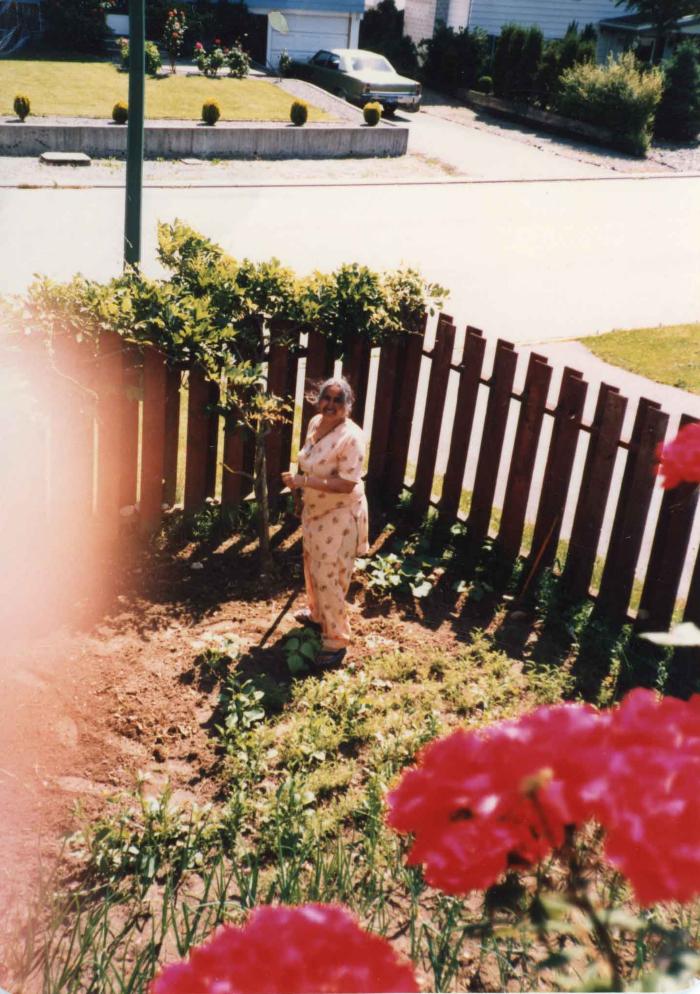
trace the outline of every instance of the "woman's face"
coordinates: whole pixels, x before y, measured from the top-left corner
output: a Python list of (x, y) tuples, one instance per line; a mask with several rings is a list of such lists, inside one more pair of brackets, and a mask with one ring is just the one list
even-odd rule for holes
[(319, 398), (318, 409), (324, 419), (331, 421), (338, 421), (344, 419), (347, 415), (347, 405), (345, 396), (343, 391), (339, 386), (333, 385), (329, 385), (322, 392)]

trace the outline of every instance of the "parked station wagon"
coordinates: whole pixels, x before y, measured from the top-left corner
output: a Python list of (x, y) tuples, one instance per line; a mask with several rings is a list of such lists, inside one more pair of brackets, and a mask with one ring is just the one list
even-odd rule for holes
[(361, 106), (370, 101), (378, 101), (389, 115), (399, 108), (412, 112), (419, 111), (421, 99), (421, 84), (415, 80), (399, 75), (384, 56), (368, 51), (357, 49), (332, 49), (318, 51), (307, 63), (292, 63), (292, 73), (352, 102)]

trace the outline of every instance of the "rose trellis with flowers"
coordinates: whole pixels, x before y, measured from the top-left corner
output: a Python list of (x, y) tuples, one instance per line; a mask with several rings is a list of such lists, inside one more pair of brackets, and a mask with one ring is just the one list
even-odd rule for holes
[(176, 60), (182, 51), (187, 25), (186, 15), (182, 9), (171, 8), (168, 12), (164, 24), (162, 39), (163, 46), (167, 52), (172, 73), (176, 73)]

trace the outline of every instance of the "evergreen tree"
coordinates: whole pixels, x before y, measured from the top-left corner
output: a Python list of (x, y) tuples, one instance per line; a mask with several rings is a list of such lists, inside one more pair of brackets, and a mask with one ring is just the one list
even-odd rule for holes
[(698, 51), (693, 42), (688, 41), (679, 46), (674, 56), (665, 68), (665, 80), (663, 96), (656, 115), (655, 133), (660, 137), (683, 141), (693, 140), (700, 131), (700, 66)]

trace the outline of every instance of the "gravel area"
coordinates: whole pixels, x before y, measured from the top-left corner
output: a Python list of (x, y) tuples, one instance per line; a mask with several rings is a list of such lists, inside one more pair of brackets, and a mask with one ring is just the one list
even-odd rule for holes
[(653, 145), (646, 158), (642, 159), (629, 155), (535, 129), (472, 109), (455, 100), (426, 89), (423, 96), (422, 111), (441, 118), (470, 127), (504, 135), (513, 140), (544, 149), (554, 154), (602, 166), (625, 173), (669, 173), (700, 172), (700, 142), (681, 146), (668, 143), (660, 143)]

